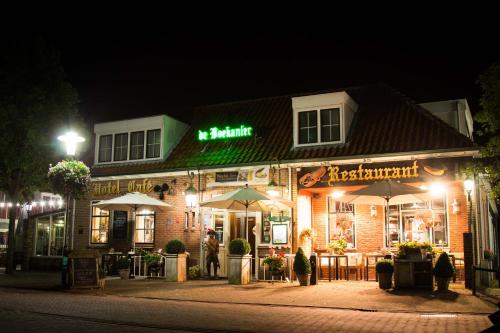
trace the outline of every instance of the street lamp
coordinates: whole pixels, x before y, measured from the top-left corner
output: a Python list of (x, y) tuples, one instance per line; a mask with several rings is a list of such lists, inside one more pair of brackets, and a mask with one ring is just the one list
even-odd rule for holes
[(473, 191), (474, 187), (474, 181), (471, 179), (466, 179), (464, 182), (464, 188), (467, 193), (467, 198), (469, 206), (468, 215), (469, 232), (470, 231), (472, 231), (472, 209), (471, 192)]
[[(58, 136), (58, 140), (64, 143), (66, 149), (66, 153), (70, 158), (74, 158), (76, 152), (77, 144), (84, 142), (85, 138), (81, 137), (80, 135), (73, 131), (67, 131), (64, 135)], [(63, 257), (67, 244), (67, 227), (68, 223), (67, 222), (69, 215), (70, 192), (66, 193), (66, 207), (64, 228), (63, 251)]]
[(188, 187), (185, 191), (185, 198), (186, 206), (191, 209), (196, 206), (197, 202), (197, 191), (192, 182), (191, 182)]
[(77, 144), (85, 141), (85, 138), (84, 138), (80, 136), (76, 133), (72, 131), (70, 131), (65, 134), (58, 137), (58, 140), (62, 141), (65, 145), (67, 155), (70, 156), (75, 156), (76, 154), (76, 150)]

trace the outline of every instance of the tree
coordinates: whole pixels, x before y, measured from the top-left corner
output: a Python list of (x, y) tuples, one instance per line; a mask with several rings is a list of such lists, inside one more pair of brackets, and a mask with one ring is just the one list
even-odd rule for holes
[(474, 172), (483, 174), (489, 182), (491, 187), (491, 195), (497, 205), (500, 204), (500, 63), (494, 63), (480, 76), (479, 82), (482, 92), (480, 103), (481, 109), (476, 115), (474, 119), (480, 126), (476, 133), (478, 134), (478, 138), (483, 145), (482, 152), (482, 157), (473, 167)]
[[(14, 40), (3, 55), (0, 67), (0, 140), (0, 190), (6, 194), (8, 200), (14, 203), (28, 201), (34, 190), (47, 188), (47, 167), (57, 159), (56, 138), (58, 133), (78, 119), (77, 108), (78, 99), (76, 91), (66, 79), (63, 69), (59, 61), (59, 53), (54, 49), (47, 46), (40, 37), (29, 41)], [(7, 263), (7, 274), (13, 271), (15, 242), (14, 233), (16, 213), (16, 204), (9, 209), (9, 225)]]

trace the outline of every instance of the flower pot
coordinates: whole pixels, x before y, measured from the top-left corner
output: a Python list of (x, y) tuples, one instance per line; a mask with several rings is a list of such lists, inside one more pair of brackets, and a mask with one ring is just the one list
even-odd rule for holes
[(423, 259), (423, 255), (420, 248), (410, 248), (406, 250), (406, 259), (409, 260), (422, 261)]
[(297, 277), (299, 281), (301, 287), (302, 286), (309, 286), (310, 284), (310, 274), (297, 274)]
[(251, 281), (251, 263), (252, 255), (228, 255), (228, 284), (249, 284)]
[(183, 282), (187, 280), (186, 265), (186, 261), (187, 255), (184, 253), (177, 254), (166, 254), (166, 277), (167, 281), (172, 282)]
[(382, 289), (390, 289), (392, 286), (392, 273), (377, 273), (378, 275), (379, 288)]
[(130, 271), (130, 269), (128, 268), (126, 269), (119, 269), (118, 272), (121, 279), (129, 279)]
[(451, 278), (444, 278), (436, 277), (436, 280), (438, 291), (447, 291), (449, 287), (450, 279)]

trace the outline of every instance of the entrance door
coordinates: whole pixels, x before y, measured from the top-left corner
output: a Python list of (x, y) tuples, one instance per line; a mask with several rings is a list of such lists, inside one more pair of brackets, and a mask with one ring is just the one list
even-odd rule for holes
[(255, 240), (254, 228), (256, 225), (256, 219), (254, 214), (248, 216), (248, 223), (245, 231), (245, 214), (237, 213), (234, 220), (234, 224), (231, 222), (231, 239), (240, 238), (248, 239), (247, 240), (250, 244), (251, 248), (252, 262), (252, 275), (255, 274), (255, 254), (256, 256), (255, 244), (256, 238)]

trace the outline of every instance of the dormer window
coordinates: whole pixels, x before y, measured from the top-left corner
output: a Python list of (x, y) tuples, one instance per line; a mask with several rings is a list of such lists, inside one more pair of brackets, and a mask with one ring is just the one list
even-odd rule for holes
[(122, 161), (127, 160), (128, 146), (128, 133), (122, 133), (120, 134), (115, 134), (115, 138), (114, 157), (114, 161)]
[(99, 152), (98, 161), (101, 162), (109, 162), (111, 161), (112, 151), (112, 135), (101, 135), (99, 139)]
[(158, 129), (154, 130), (148, 130), (147, 133), (147, 141), (146, 154), (146, 158), (156, 158), (160, 156), (161, 138), (161, 131)]
[(334, 93), (308, 96), (292, 98), (292, 102), (294, 115), (294, 147), (320, 145), (329, 144), (344, 143), (354, 113), (357, 109), (357, 105), (350, 97), (347, 93), (343, 92)]
[(131, 134), (130, 155), (130, 159), (132, 160), (143, 159), (144, 157), (144, 133), (145, 132), (142, 131), (138, 132), (132, 132)]

